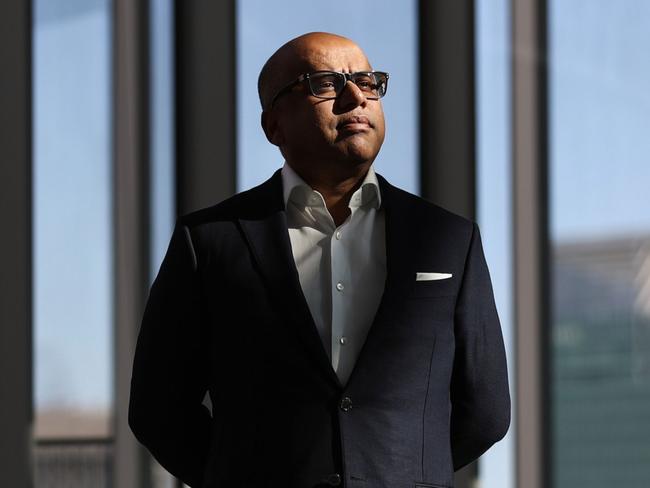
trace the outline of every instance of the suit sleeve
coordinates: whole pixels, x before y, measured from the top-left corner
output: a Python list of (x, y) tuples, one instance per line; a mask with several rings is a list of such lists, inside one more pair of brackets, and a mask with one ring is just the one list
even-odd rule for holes
[(164, 468), (191, 487), (201, 486), (210, 440), (211, 416), (202, 401), (207, 390), (207, 375), (206, 354), (202, 349), (205, 342), (202, 331), (205, 327), (201, 297), (197, 276), (197, 260), (188, 228), (177, 221), (168, 249), (157, 276), (151, 287), (145, 309), (137, 342), (132, 373), (129, 409), (129, 424), (137, 439), (145, 446)]
[(474, 223), (472, 235), (455, 312), (455, 354), (450, 391), (452, 408), (451, 417), (451, 443), (454, 471), (459, 469), (476, 459), (506, 434), (510, 423), (511, 408), (504, 343), (494, 300), (490, 278), (482, 247), (478, 225)]

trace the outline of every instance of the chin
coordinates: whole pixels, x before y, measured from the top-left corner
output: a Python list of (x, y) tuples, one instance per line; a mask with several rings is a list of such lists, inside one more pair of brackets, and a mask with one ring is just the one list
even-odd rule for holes
[(376, 157), (379, 152), (368, 148), (358, 149), (360, 148), (350, 148), (346, 153), (346, 159), (352, 162), (357, 163), (363, 163), (372, 162)]

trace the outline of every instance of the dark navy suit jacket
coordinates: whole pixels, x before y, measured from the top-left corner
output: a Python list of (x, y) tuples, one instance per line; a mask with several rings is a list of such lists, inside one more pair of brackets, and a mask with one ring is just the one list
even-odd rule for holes
[[(504, 345), (477, 224), (390, 185), (378, 175), (386, 221), (387, 277), (381, 303), (348, 383), (342, 387), (330, 363), (302, 292), (291, 250), (284, 207), (281, 176), (278, 170), (266, 183), (215, 205), (178, 218), (162, 267), (151, 288), (138, 339), (133, 369), (128, 423), (139, 440), (166, 469), (192, 487), (306, 487), (336, 485), (352, 488), (452, 487), (454, 471), (476, 459), (507, 432), (510, 420), (510, 401)], [(416, 281), (416, 272), (453, 273), (448, 280)], [(202, 403), (206, 390), (211, 398), (212, 413)]]

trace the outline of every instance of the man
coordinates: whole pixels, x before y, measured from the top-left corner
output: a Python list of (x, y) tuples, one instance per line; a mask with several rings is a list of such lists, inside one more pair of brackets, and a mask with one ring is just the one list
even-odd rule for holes
[[(384, 140), (384, 118), (380, 99), (385, 93), (389, 75), (373, 71), (361, 49), (346, 37), (312, 32), (286, 43), (266, 62), (259, 79), (263, 129), (269, 141), (279, 147), (286, 163), (266, 183), (213, 206), (179, 218), (146, 307), (134, 360), (129, 421), (136, 436), (168, 470), (192, 487), (316, 487), (381, 488), (452, 487), (453, 471), (471, 462), (506, 434), (510, 419), (510, 401), (503, 341), (477, 224), (396, 188), (374, 172), (372, 164)], [(207, 390), (211, 399), (212, 413), (201, 403)]]

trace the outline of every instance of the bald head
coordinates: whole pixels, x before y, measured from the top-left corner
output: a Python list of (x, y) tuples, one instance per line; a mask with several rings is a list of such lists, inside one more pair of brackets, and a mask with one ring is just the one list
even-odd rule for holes
[(327, 53), (333, 49), (341, 49), (360, 52), (363, 56), (367, 60), (360, 47), (350, 39), (334, 34), (322, 32), (311, 32), (292, 39), (279, 48), (267, 61), (261, 70), (258, 80), (258, 92), (263, 111), (267, 110), (274, 95), (282, 88), (303, 73), (312, 70), (314, 63), (327, 58)]

